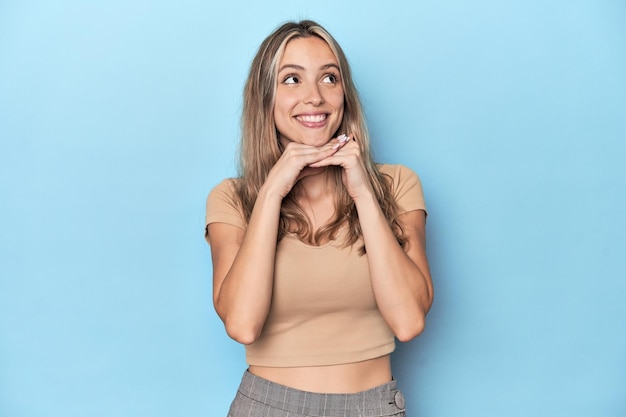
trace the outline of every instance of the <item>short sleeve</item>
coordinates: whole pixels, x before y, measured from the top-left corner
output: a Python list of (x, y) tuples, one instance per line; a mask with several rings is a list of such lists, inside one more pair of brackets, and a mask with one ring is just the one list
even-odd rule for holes
[(206, 206), (205, 231), (207, 226), (212, 223), (226, 223), (240, 228), (245, 229), (245, 221), (236, 198), (235, 191), (235, 179), (226, 179), (221, 182), (211, 190), (207, 199)]
[(392, 181), (392, 191), (399, 208), (399, 214), (417, 210), (422, 210), (427, 213), (421, 182), (417, 174), (409, 168), (402, 165), (379, 165), (380, 172), (391, 177)]

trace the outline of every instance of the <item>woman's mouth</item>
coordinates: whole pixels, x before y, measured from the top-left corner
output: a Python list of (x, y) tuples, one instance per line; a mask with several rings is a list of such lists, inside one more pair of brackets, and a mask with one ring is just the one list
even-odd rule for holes
[(324, 126), (329, 114), (324, 113), (318, 113), (316, 114), (303, 114), (295, 116), (295, 119), (301, 124), (307, 127), (319, 127)]

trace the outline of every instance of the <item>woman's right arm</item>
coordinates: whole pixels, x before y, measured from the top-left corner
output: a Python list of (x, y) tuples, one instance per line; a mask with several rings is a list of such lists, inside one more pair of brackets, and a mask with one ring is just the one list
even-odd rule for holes
[(282, 197), (274, 196), (262, 189), (256, 201), (248, 226), (246, 230), (224, 223), (211, 223), (208, 228), (213, 264), (213, 300), (216, 311), (224, 323), (228, 336), (243, 344), (250, 344), (259, 336), (270, 306), (273, 284), (274, 263), (280, 208)]
[(320, 170), (306, 167), (333, 154), (345, 143), (333, 140), (320, 148), (294, 143), (288, 144), (282, 155), (270, 172), (258, 195), (246, 230), (226, 223), (211, 223), (208, 227), (208, 238), (210, 243), (213, 263), (213, 298), (215, 309), (222, 320), (229, 336), (240, 343), (247, 344), (254, 342), (261, 332), (270, 308), (273, 286), (274, 265), (280, 212), (282, 200), (301, 177), (317, 173)]

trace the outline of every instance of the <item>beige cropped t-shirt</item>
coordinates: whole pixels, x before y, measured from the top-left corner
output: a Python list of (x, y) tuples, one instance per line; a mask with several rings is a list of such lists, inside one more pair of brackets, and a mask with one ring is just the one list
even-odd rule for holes
[[(324, 245), (312, 246), (304, 243), (295, 236), (288, 234), (277, 245), (273, 292), (270, 310), (260, 337), (246, 348), (247, 363), (251, 365), (279, 367), (318, 366), (351, 363), (379, 357), (395, 350), (395, 339), (377, 307), (370, 281), (367, 255), (360, 256), (358, 252), (364, 243), (360, 240), (350, 247), (342, 247), (341, 237)], [(417, 175), (410, 169), (401, 165), (378, 165), (379, 171), (392, 177), (394, 195), (402, 213), (417, 210), (426, 210), (420, 181)], [(206, 223), (221, 222), (245, 229), (246, 223), (239, 209), (234, 196), (235, 179), (225, 179), (212, 190), (207, 200)]]

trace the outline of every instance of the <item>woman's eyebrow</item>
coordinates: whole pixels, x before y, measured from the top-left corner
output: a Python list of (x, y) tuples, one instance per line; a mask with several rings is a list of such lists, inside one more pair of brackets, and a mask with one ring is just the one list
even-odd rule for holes
[(305, 68), (299, 65), (293, 64), (286, 64), (282, 66), (281, 66), (279, 70), (279, 72), (280, 72), (288, 68), (292, 69), (301, 70), (305, 70)]
[(337, 64), (333, 63), (328, 63), (330, 64), (326, 64), (320, 67), (321, 70), (325, 70), (330, 68), (334, 68), (339, 71), (339, 66)]
[[(279, 72), (280, 72), (286, 69), (293, 69), (303, 71), (306, 69), (303, 66), (295, 64), (284, 64), (284, 65), (280, 67)], [(338, 70), (339, 70), (339, 66), (337, 64), (333, 63), (330, 63), (323, 65), (318, 69), (323, 70), (325, 70), (329, 68), (334, 68)]]

